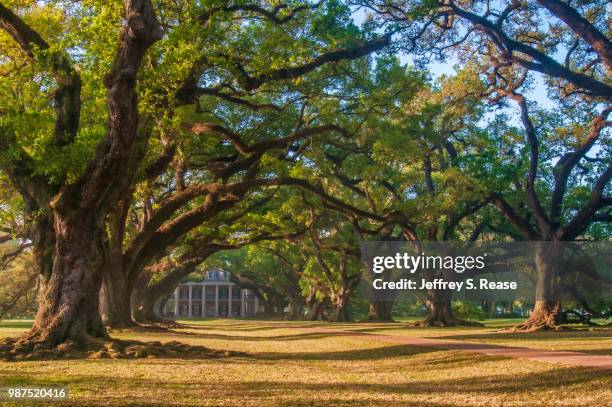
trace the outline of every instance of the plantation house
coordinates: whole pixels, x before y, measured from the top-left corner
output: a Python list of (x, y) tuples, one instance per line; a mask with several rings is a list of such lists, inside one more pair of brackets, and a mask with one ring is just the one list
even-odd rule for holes
[(205, 278), (200, 282), (191, 282), (179, 284), (174, 291), (174, 317), (235, 317), (256, 316), (258, 308), (258, 299), (251, 290), (239, 288), (230, 279), (230, 273), (222, 270), (212, 270), (206, 272)]

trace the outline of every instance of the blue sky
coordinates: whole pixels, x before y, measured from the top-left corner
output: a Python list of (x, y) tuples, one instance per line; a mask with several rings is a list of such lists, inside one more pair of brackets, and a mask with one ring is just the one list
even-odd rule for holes
[[(526, 94), (529, 100), (535, 101), (542, 107), (548, 109), (554, 108), (554, 104), (548, 97), (546, 88), (542, 75), (536, 72), (532, 72), (533, 84), (531, 91)], [(446, 62), (432, 62), (428, 67), (434, 79), (443, 75), (453, 75), (455, 72), (454, 66), (457, 64), (457, 60), (450, 55)], [(358, 9), (353, 14), (353, 18), (356, 24), (361, 25), (365, 19), (366, 13), (364, 9)], [(410, 63), (410, 56), (406, 54), (398, 55), (403, 63)]]
[[(531, 71), (530, 75), (532, 79), (532, 85), (529, 91), (525, 92), (525, 96), (531, 101), (537, 102), (539, 107), (551, 110), (555, 108), (555, 102), (548, 97), (547, 90), (543, 74)], [(456, 73), (454, 68), (458, 61), (451, 54), (445, 62), (433, 62), (429, 64), (428, 68), (434, 80), (442, 75), (452, 75)], [(512, 124), (520, 128), (522, 127), (519, 108), (512, 104), (503, 111), (508, 114)], [(364, 10), (356, 10), (353, 14), (353, 18), (356, 24), (360, 25), (364, 22), (366, 14)], [(553, 57), (558, 61), (562, 61), (567, 50), (561, 47)], [(399, 55), (400, 60), (404, 63), (410, 63), (411, 57), (407, 54)], [(602, 148), (597, 145), (592, 148), (588, 155), (595, 156)], [(548, 23), (547, 20), (542, 23)]]

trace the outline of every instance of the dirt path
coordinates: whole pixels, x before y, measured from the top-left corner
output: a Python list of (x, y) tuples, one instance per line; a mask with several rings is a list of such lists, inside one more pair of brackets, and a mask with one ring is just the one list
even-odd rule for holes
[(612, 356), (587, 354), (578, 352), (568, 351), (555, 351), (515, 347), (440, 339), (415, 337), (358, 332), (321, 328), (317, 331), (324, 332), (332, 332), (339, 335), (379, 340), (386, 342), (417, 346), (455, 350), (498, 356), (527, 359), (536, 361), (586, 367), (594, 367), (612, 370)]

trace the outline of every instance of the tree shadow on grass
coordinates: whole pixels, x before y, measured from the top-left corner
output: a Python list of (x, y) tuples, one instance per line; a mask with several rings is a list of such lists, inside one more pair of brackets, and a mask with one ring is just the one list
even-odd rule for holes
[(396, 345), (394, 346), (383, 346), (375, 348), (337, 351), (313, 352), (276, 352), (254, 353), (250, 354), (255, 358), (273, 361), (286, 360), (317, 361), (325, 361), (336, 360), (340, 361), (363, 360), (376, 360), (400, 357), (403, 356), (413, 356), (419, 354), (440, 351), (437, 349), (404, 345)]
[[(350, 334), (346, 334), (333, 332), (307, 332), (295, 334), (260, 336), (223, 334), (219, 333), (206, 333), (192, 332), (187, 334), (177, 331), (169, 331), (165, 332), (160, 332), (163, 336), (176, 336), (178, 337), (188, 335), (190, 338), (220, 340), (231, 342), (237, 341), (242, 342), (258, 342), (281, 341), (290, 341), (305, 340), (322, 339), (340, 336), (351, 336)], [(131, 333), (129, 332), (141, 333), (137, 331), (125, 330), (120, 333)], [(159, 332), (150, 331), (147, 334), (155, 335)]]
[[(602, 339), (612, 340), (612, 332), (608, 331), (563, 331), (559, 332), (542, 332), (522, 333), (503, 332), (475, 334), (447, 335), (439, 338), (462, 341), (472, 341), (475, 343), (485, 344), (494, 346), (534, 348), (529, 343), (554, 344), (554, 349), (543, 348), (543, 350), (568, 351), (600, 355), (612, 355), (612, 349), (608, 348), (600, 349), (580, 349), (579, 344), (572, 344), (572, 339), (589, 339), (595, 342)], [(511, 343), (489, 343), (486, 341), (511, 341)], [(567, 346), (564, 346), (564, 340), (567, 340)]]
[[(445, 333), (451, 334), (457, 331), (463, 332), (468, 331), (472, 331), (480, 333), (489, 332), (497, 332), (497, 329), (487, 329), (487, 327), (469, 326), (453, 326), (439, 327), (435, 326), (429, 327), (421, 327), (410, 324), (398, 323), (398, 324), (367, 327), (361, 327), (354, 328), (350, 327), (347, 332), (363, 333), (392, 334), (395, 332), (400, 331), (397, 335), (402, 335), (402, 331), (407, 331), (416, 333), (422, 337), (426, 336), (428, 332)], [(442, 337), (442, 335), (438, 335), (435, 337)]]
[[(587, 354), (598, 355), (612, 356), (612, 348), (603, 348), (598, 349), (594, 349), (578, 350), (578, 352)], [(575, 350), (570, 350), (573, 351)]]
[[(299, 406), (312, 405), (389, 405), (388, 396), (404, 405), (418, 405), (417, 400), (425, 398), (429, 406), (460, 405), (458, 400), (469, 399), (483, 405), (501, 402), (510, 404), (525, 405), (525, 397), (541, 393), (550, 406), (557, 404), (550, 398), (556, 395), (563, 397), (574, 386), (584, 386), (601, 390), (602, 382), (612, 377), (612, 373), (596, 369), (556, 367), (545, 372), (535, 373), (529, 372), (517, 374), (511, 371), (500, 373), (496, 371), (486, 375), (453, 378), (443, 375), (430, 380), (420, 380), (402, 376), (402, 371), (397, 371), (394, 382), (365, 382), (357, 376), (343, 377), (342, 372), (326, 381), (317, 380), (310, 376), (300, 381), (300, 371), (295, 371), (290, 380), (247, 380), (185, 381), (150, 379), (137, 377), (130, 379), (129, 390), (125, 389), (125, 379), (110, 376), (82, 375), (78, 377), (59, 380), (47, 380), (34, 376), (15, 377), (9, 384), (22, 386), (65, 385), (78, 389), (79, 393), (92, 392), (96, 397), (78, 405), (123, 405), (127, 402), (136, 405), (185, 405), (177, 400), (185, 400), (186, 394), (193, 398), (206, 397), (209, 401), (220, 400), (249, 401), (250, 403)], [(162, 391), (164, 399), (150, 400), (151, 389)], [(479, 363), (492, 361), (488, 358), (470, 361), (477, 370)], [(417, 364), (414, 368), (426, 370), (429, 362)], [(446, 369), (451, 369), (455, 366), (449, 359)], [(256, 364), (252, 369), (265, 368)], [(122, 389), (118, 393), (112, 389)]]
[(261, 336), (237, 336), (208, 333), (199, 333), (195, 334), (200, 338), (207, 339), (220, 339), (230, 341), (258, 341), (262, 342), (271, 341), (290, 341), (305, 340), (322, 339), (341, 336), (332, 332), (328, 333), (322, 332), (304, 332), (306, 333), (281, 335)]
[(324, 392), (338, 393), (343, 392), (371, 392), (383, 394), (391, 394), (433, 395), (445, 393), (457, 395), (491, 394), (500, 395), (521, 392), (528, 393), (540, 391), (548, 393), (556, 390), (563, 391), (570, 386), (591, 383), (612, 375), (600, 370), (588, 369), (559, 368), (544, 373), (504, 374), (494, 374), (483, 377), (468, 377), (450, 380), (445, 377), (432, 381), (406, 381), (402, 383), (325, 383), (302, 383), (298, 382), (284, 383), (273, 383), (267, 382), (249, 383), (253, 387), (260, 387), (262, 390), (269, 386), (274, 386), (276, 391), (294, 391), (297, 387), (301, 390), (320, 394)]
[(330, 327), (331, 323), (308, 323), (298, 324), (289, 322), (287, 323), (269, 323), (264, 322), (256, 324), (248, 323), (232, 323), (212, 324), (208, 323), (200, 324), (194, 324), (180, 323), (182, 329), (201, 330), (230, 331), (238, 331), (251, 332), (264, 331), (278, 329), (304, 329), (311, 328)]
[(524, 333), (498, 332), (474, 334), (446, 335), (440, 338), (448, 339), (465, 340), (492, 339), (495, 340), (505, 339), (521, 341), (519, 340), (539, 341), (582, 338), (601, 338), (612, 339), (612, 331), (562, 331), (560, 332), (540, 332)]

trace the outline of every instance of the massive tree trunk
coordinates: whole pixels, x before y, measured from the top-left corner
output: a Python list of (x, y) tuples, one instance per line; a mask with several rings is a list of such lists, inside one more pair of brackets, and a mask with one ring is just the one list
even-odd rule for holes
[[(34, 325), (28, 334), (18, 341), (22, 350), (29, 351), (33, 349), (48, 349), (70, 340), (82, 347), (86, 347), (107, 337), (98, 309), (98, 294), (102, 280), (102, 267), (105, 261), (105, 248), (103, 242), (104, 231), (101, 223), (93, 217), (64, 217), (54, 211), (53, 236), (55, 243), (52, 255), (43, 246), (36, 250), (37, 262), (42, 268), (43, 274), (40, 293), (39, 306)], [(48, 237), (38, 242), (42, 245), (49, 242), (51, 230), (39, 230), (38, 235)], [(52, 259), (51, 268), (48, 264)], [(48, 225), (39, 225), (43, 228)]]
[(104, 268), (104, 276), (102, 288), (100, 292), (100, 311), (104, 323), (108, 328), (119, 329), (134, 326), (136, 325), (132, 317), (131, 310), (131, 289), (128, 280), (122, 270), (118, 270), (111, 265)]
[(439, 295), (429, 295), (427, 301), (425, 302), (427, 310), (427, 315), (425, 319), (417, 322), (416, 325), (421, 326), (452, 326), (463, 325), (461, 321), (455, 316), (452, 310), (450, 298), (443, 298), (446, 296)]
[[(166, 324), (177, 325), (172, 319), (175, 314), (169, 315), (168, 319), (164, 312), (166, 304), (171, 297), (176, 285), (170, 281), (166, 281), (150, 286), (146, 284), (137, 284), (134, 291), (133, 304), (135, 304), (134, 313), (135, 320), (140, 323), (149, 324)], [(156, 311), (157, 304), (157, 313)]]
[[(35, 200), (38, 212), (49, 213), (48, 217), (38, 221), (34, 235), (36, 263), (42, 276), (38, 313), (31, 331), (16, 342), (12, 350), (28, 352), (35, 349), (49, 349), (71, 340), (81, 347), (88, 347), (108, 338), (99, 313), (99, 293), (103, 277), (103, 269), (108, 254), (105, 245), (105, 219), (132, 185), (142, 158), (146, 139), (140, 138), (136, 80), (141, 61), (149, 47), (161, 37), (162, 31), (149, 0), (126, 1), (126, 22), (111, 72), (104, 78), (108, 92), (109, 114), (108, 133), (97, 149), (95, 158), (90, 162), (84, 174), (75, 181), (58, 188), (43, 183), (36, 174), (29, 174), (23, 169), (9, 172), (29, 207), (35, 196), (43, 196)], [(70, 86), (80, 85), (78, 74), (70, 67), (69, 58), (64, 55), (54, 71), (55, 76), (60, 78), (60, 85), (55, 94), (69, 97), (56, 99), (57, 108), (55, 143), (62, 146), (77, 135), (80, 100), (78, 90), (66, 92), (66, 83)], [(10, 21), (16, 24), (11, 31), (18, 39), (27, 36), (21, 45), (27, 51), (33, 43), (45, 50), (49, 46), (37, 35), (33, 37), (32, 30), (15, 16), (4, 10)], [(70, 116), (63, 115), (66, 109), (71, 110)], [(31, 211), (38, 218), (45, 215)], [(38, 188), (46, 190), (40, 194)]]
[(288, 297), (288, 311), (285, 319), (292, 320), (299, 320), (304, 318), (304, 309), (305, 303), (304, 299), (301, 295), (298, 294)]
[(123, 247), (125, 233), (126, 221), (132, 199), (133, 192), (130, 188), (125, 198), (120, 200), (107, 218), (106, 222), (107, 236), (107, 257), (104, 269), (104, 276), (100, 298), (100, 311), (106, 327), (118, 329), (134, 326), (135, 324), (132, 318), (130, 297), (132, 289), (132, 285), (125, 265)]
[[(171, 262), (161, 262), (155, 265), (148, 267), (139, 274), (134, 285), (134, 294), (133, 298), (134, 310), (134, 315), (137, 322), (145, 323), (150, 322), (156, 322), (167, 323), (172, 322), (161, 317), (155, 313), (155, 305), (162, 297), (171, 295), (175, 288), (183, 278), (195, 271), (196, 267), (200, 264), (211, 254), (217, 251), (219, 247), (215, 246), (211, 248), (206, 248), (197, 253), (192, 256), (188, 256), (183, 262), (178, 265)], [(151, 284), (151, 279), (154, 273), (165, 273), (162, 278)]]
[(157, 311), (157, 315), (163, 319), (166, 315), (165, 309), (168, 301), (170, 297), (168, 296), (163, 296), (158, 302)]
[[(162, 297), (170, 295), (181, 280), (195, 270), (196, 265), (199, 264), (196, 260), (192, 262), (187, 262), (183, 266), (175, 268), (169, 272), (157, 282), (151, 284), (151, 274), (157, 271), (152, 269), (144, 270), (139, 277), (134, 288), (135, 293), (134, 298), (135, 309), (134, 314), (136, 321), (142, 323), (148, 323), (171, 322), (159, 316), (155, 313), (155, 305)], [(158, 266), (165, 269), (168, 265), (162, 264)]]
[(305, 318), (308, 321), (323, 320), (324, 303), (317, 297), (317, 289), (311, 289), (308, 296), (306, 297), (305, 302), (307, 308), (307, 312)]
[(514, 327), (513, 331), (559, 330), (565, 321), (565, 317), (562, 311), (562, 305), (560, 299), (562, 283), (561, 274), (561, 268), (562, 250), (560, 246), (560, 242), (535, 242), (535, 264), (537, 273), (536, 294), (536, 301), (534, 309), (531, 313), (527, 321)]
[(334, 307), (332, 317), (333, 322), (349, 322), (352, 320), (348, 311), (348, 302), (342, 302), (344, 303), (338, 305)]
[(153, 294), (148, 290), (144, 290), (140, 296), (139, 295), (140, 299), (136, 308), (134, 316), (137, 322), (142, 323), (151, 323), (166, 322), (163, 318), (155, 313), (155, 305), (157, 301), (163, 294)]
[[(369, 273), (364, 273), (363, 278), (368, 284), (368, 291), (366, 291), (366, 295), (369, 305), (369, 312), (363, 322), (395, 322), (392, 318), (391, 314), (394, 303), (398, 293), (385, 293), (382, 297), (373, 289), (374, 279), (377, 278), (375, 274), (367, 272)], [(389, 270), (385, 270), (381, 276), (386, 281), (392, 280), (392, 274)]]
[(345, 287), (342, 287), (338, 292), (331, 296), (332, 308), (332, 316), (331, 318), (333, 322), (348, 322), (351, 320), (350, 316), (348, 312), (348, 305), (352, 290)]
[(313, 301), (308, 304), (308, 310), (305, 319), (308, 321), (319, 321), (323, 320), (323, 315), (324, 305), (322, 302), (318, 301)]
[(158, 297), (149, 296), (145, 294), (142, 297), (135, 314), (135, 318), (137, 322), (144, 323), (151, 323), (166, 322), (163, 318), (155, 313), (155, 304)]
[(369, 304), (369, 312), (363, 322), (395, 322), (392, 317), (391, 314), (394, 302), (390, 301), (371, 300)]
[(456, 317), (452, 310), (452, 290), (429, 290), (427, 294), (427, 299), (425, 303), (427, 310), (427, 315), (425, 319), (418, 321), (413, 325), (417, 326), (482, 326), (481, 323), (471, 321), (467, 321)]
[(138, 287), (139, 292), (137, 295), (136, 301), (135, 320), (141, 323), (150, 323), (169, 322), (155, 312), (155, 305), (161, 298), (171, 294), (180, 280), (180, 276), (178, 279), (168, 278), (169, 279), (164, 278), (157, 283), (151, 286)]

